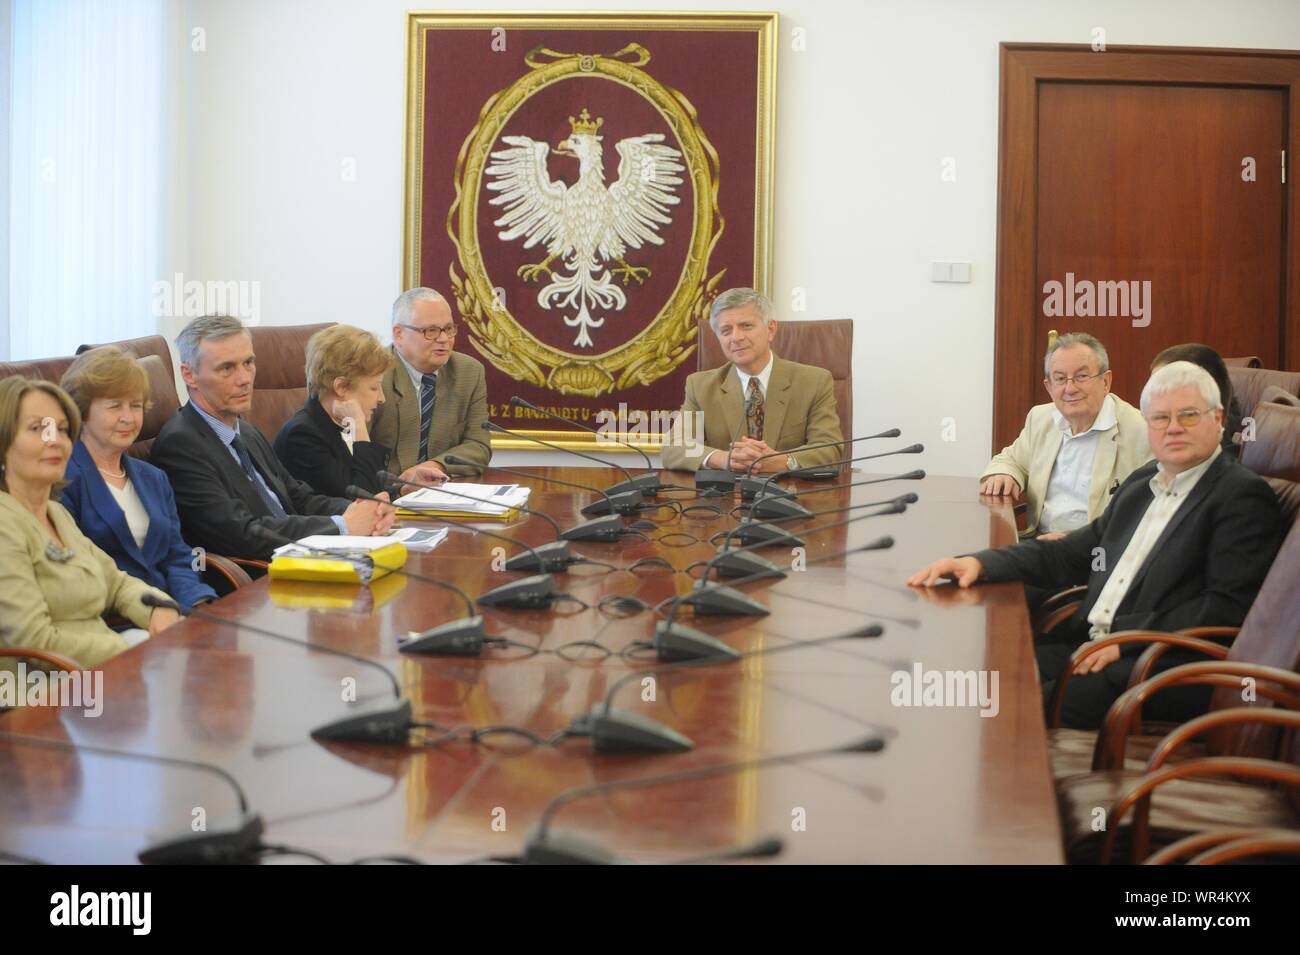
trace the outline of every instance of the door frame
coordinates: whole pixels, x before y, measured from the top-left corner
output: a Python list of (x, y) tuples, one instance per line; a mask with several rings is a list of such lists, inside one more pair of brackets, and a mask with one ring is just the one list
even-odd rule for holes
[(1300, 266), (1293, 237), (1300, 226), (1300, 189), (1288, 188), (1294, 181), (1294, 158), (1300, 150), (1300, 51), (1134, 46), (1109, 46), (1101, 53), (1084, 44), (1013, 43), (1000, 43), (998, 196), (993, 413), (993, 452), (1011, 443), (1021, 430), (1027, 409), (1037, 402), (1037, 360), (1026, 365), (1023, 356), (1040, 352), (1034, 337), (1039, 300), (1036, 272), (1037, 164), (1038, 92), (1042, 81), (1229, 86), (1279, 89), (1285, 98), (1284, 136), (1288, 170), (1283, 194), (1286, 205), (1284, 221), (1279, 354), (1283, 369), (1300, 370)]

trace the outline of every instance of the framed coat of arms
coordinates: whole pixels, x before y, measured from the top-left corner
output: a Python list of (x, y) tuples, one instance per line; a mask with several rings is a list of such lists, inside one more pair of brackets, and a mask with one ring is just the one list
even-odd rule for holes
[[(455, 346), (485, 363), (491, 420), (521, 436), (493, 435), (494, 447), (536, 449), (535, 437), (570, 449), (619, 450), (620, 440), (657, 451), (681, 402), (685, 376), (694, 370), (698, 322), (719, 290), (740, 285), (771, 291), (776, 14), (546, 14), (411, 13), (409, 17), (403, 284), (436, 288), (450, 301), (461, 333)], [(578, 423), (573, 426), (511, 401), (513, 396)]]

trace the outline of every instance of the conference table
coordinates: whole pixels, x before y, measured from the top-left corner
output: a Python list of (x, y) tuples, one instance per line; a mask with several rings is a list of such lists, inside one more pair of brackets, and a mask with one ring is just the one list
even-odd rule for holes
[[(596, 753), (584, 737), (537, 746), (521, 735), (501, 734), (470, 741), (432, 729), (418, 731), (408, 745), (315, 742), (310, 729), (393, 694), (384, 675), (362, 664), (240, 629), (245, 624), (372, 659), (396, 675), (417, 719), (444, 728), (511, 726), (550, 738), (601, 701), (618, 678), (656, 663), (622, 650), (654, 633), (655, 605), (692, 587), (684, 567), (716, 555), (709, 538), (737, 525), (739, 498), (695, 499), (691, 475), (664, 471), (663, 480), (681, 485), (653, 502), (682, 501), (627, 518), (648, 523), (617, 543), (575, 542), (571, 549), (593, 560), (556, 575), (558, 589), (577, 598), (544, 610), (483, 609), (486, 632), (526, 646), (492, 647), (479, 658), (401, 654), (398, 639), (465, 615), (464, 601), (444, 588), (396, 573), (364, 585), (258, 580), (210, 605), (227, 624), (191, 617), (104, 665), (103, 714), (53, 707), (18, 708), (0, 717), (0, 731), (210, 763), (233, 775), (266, 825), (265, 840), (339, 862), (384, 855), (447, 863), (517, 856), (550, 800), (570, 789), (832, 748), (873, 737), (885, 741), (880, 751), (836, 753), (661, 784), (610, 789), (565, 803), (550, 825), (639, 863), (664, 863), (710, 856), (772, 835), (784, 845), (771, 863), (1063, 863), (1029, 620), (1020, 584), (914, 590), (904, 580), (931, 559), (1014, 542), (1017, 532), (1009, 503), (979, 500), (974, 479), (935, 476), (835, 490), (807, 482), (783, 481), (814, 511), (917, 493), (908, 510), (805, 534), (802, 552), (780, 545), (758, 551), (781, 565), (800, 564), (785, 577), (738, 585), (771, 612), (765, 616), (679, 616), (743, 653), (739, 661), (638, 675), (614, 695), (615, 706), (657, 720), (690, 738), (694, 748), (678, 753)], [(26, 745), (0, 738), (0, 850), (55, 863), (125, 863), (154, 840), (235, 817), (236, 791), (214, 774), (174, 765)], [(522, 574), (501, 569), (501, 558), (519, 549), (454, 527), (435, 551), (410, 554), (405, 570), (455, 584), (473, 597)], [(583, 468), (529, 468), (530, 505), (568, 529), (597, 495), (563, 488), (550, 480), (611, 484), (619, 475)], [(923, 698), (910, 684), (928, 673), (996, 673), (994, 705)], [(536, 546), (555, 539), (547, 521), (527, 516), (514, 523), (480, 525)], [(852, 637), (774, 652), (794, 644), (857, 631), (874, 622), (884, 627), (880, 637)], [(794, 532), (872, 511), (866, 508), (783, 524)], [(595, 605), (609, 595), (634, 595), (653, 609)], [(834, 557), (886, 534), (893, 547)], [(665, 558), (677, 572), (652, 562), (627, 570), (633, 561)]]

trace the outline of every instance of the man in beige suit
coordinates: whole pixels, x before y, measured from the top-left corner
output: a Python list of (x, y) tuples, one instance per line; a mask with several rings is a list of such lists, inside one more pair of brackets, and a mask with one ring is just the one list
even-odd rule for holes
[[(778, 330), (771, 301), (754, 289), (736, 288), (723, 292), (712, 302), (710, 324), (730, 361), (719, 368), (697, 372), (687, 378), (681, 420), (682, 430), (662, 448), (662, 465), (671, 469), (728, 468), (743, 473), (757, 460), (754, 473), (769, 473), (830, 464), (844, 457), (844, 447), (803, 450), (806, 446), (842, 440), (830, 373), (825, 369), (781, 359), (771, 349)], [(695, 425), (703, 414), (702, 435)]]
[(981, 495), (1020, 497), (1022, 492), (1028, 505), (1026, 529), (1021, 536), (1059, 537), (1096, 519), (1106, 508), (1112, 492), (1136, 469), (1151, 459), (1145, 422), (1138, 410), (1110, 392), (1112, 379), (1106, 348), (1094, 337), (1085, 333), (1072, 333), (1059, 336), (1046, 353), (1044, 385), (1053, 402), (1033, 407), (1017, 440), (993, 458), (981, 478)]
[(469, 471), (444, 463), (449, 454), (486, 466), (491, 456), (489, 437), (481, 425), (488, 420), (484, 366), (474, 358), (453, 351), (457, 331), (448, 302), (437, 292), (428, 288), (414, 288), (401, 294), (392, 307), (393, 352), (396, 362), (383, 378), (384, 402), (375, 410), (370, 430), (372, 441), (393, 449), (388, 470), (412, 481), (440, 483), (453, 474)]

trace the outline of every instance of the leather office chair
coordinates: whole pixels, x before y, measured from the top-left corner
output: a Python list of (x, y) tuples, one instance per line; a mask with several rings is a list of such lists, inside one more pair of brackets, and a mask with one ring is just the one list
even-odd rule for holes
[(1248, 356), (1246, 357), (1223, 358), (1225, 365), (1229, 367), (1237, 367), (1262, 368), (1262, 360), (1256, 356)]
[(43, 380), (57, 384), (73, 361), (76, 356), (47, 358), (18, 362), (0, 362), (0, 380), (17, 375), (29, 378)]
[[(1233, 628), (1194, 628), (1177, 633), (1142, 631), (1112, 634), (1114, 643), (1151, 643), (1133, 669), (1135, 682), (1112, 706), (1100, 732), (1051, 729), (1049, 741), (1068, 853), (1074, 861), (1090, 861), (1101, 849), (1103, 862), (1118, 848), (1126, 846), (1133, 862), (1145, 857), (1152, 842), (1160, 846), (1211, 828), (1300, 828), (1300, 797), (1295, 793), (1213, 777), (1225, 765), (1212, 760), (1236, 760), (1237, 775), (1282, 782), (1293, 769), (1300, 785), (1300, 633), (1294, 622), (1300, 618), (1300, 524), (1294, 523), (1253, 605), (1230, 647), (1212, 640)], [(1166, 734), (1141, 725), (1141, 703), (1166, 687), (1187, 684), (1214, 685), (1209, 712)], [(1145, 679), (1158, 656), (1174, 646), (1204, 654), (1207, 662), (1186, 664)], [(1098, 806), (1107, 810), (1107, 833), (1094, 832), (1092, 826)], [(1176, 766), (1197, 763), (1185, 772), (1208, 778), (1167, 779)], [(1069, 668), (1058, 685), (1051, 722), (1056, 722)], [(1117, 832), (1129, 824), (1111, 811), (1134, 809), (1132, 831)], [(1243, 702), (1245, 680), (1254, 680), (1255, 699)], [(1158, 789), (1155, 803), (1133, 795)]]
[[(175, 393), (175, 371), (171, 351), (165, 338), (159, 334), (106, 343), (132, 353), (140, 360), (151, 355), (158, 357), (165, 367), (173, 382), (172, 389)], [(102, 345), (90, 344), (82, 344), (76, 351), (77, 355)]]
[(256, 359), (257, 369), (252, 408), (247, 418), (272, 442), (284, 424), (306, 401), (305, 347), (309, 338), (318, 331), (330, 327), (336, 323), (321, 323), (309, 325), (289, 326), (261, 326), (249, 328)]
[[(841, 430), (845, 438), (853, 436), (852, 354), (853, 322), (847, 319), (829, 320), (790, 320), (779, 323), (774, 349), (780, 357), (800, 363), (824, 368), (830, 371)], [(707, 319), (699, 321), (697, 356), (697, 370), (701, 371), (719, 367), (728, 361)], [(846, 448), (844, 457), (852, 457)]]
[(1229, 377), (1243, 417), (1252, 417), (1264, 394), (1272, 386), (1291, 396), (1300, 396), (1300, 372), (1291, 372), (1253, 367), (1233, 367), (1228, 368)]

